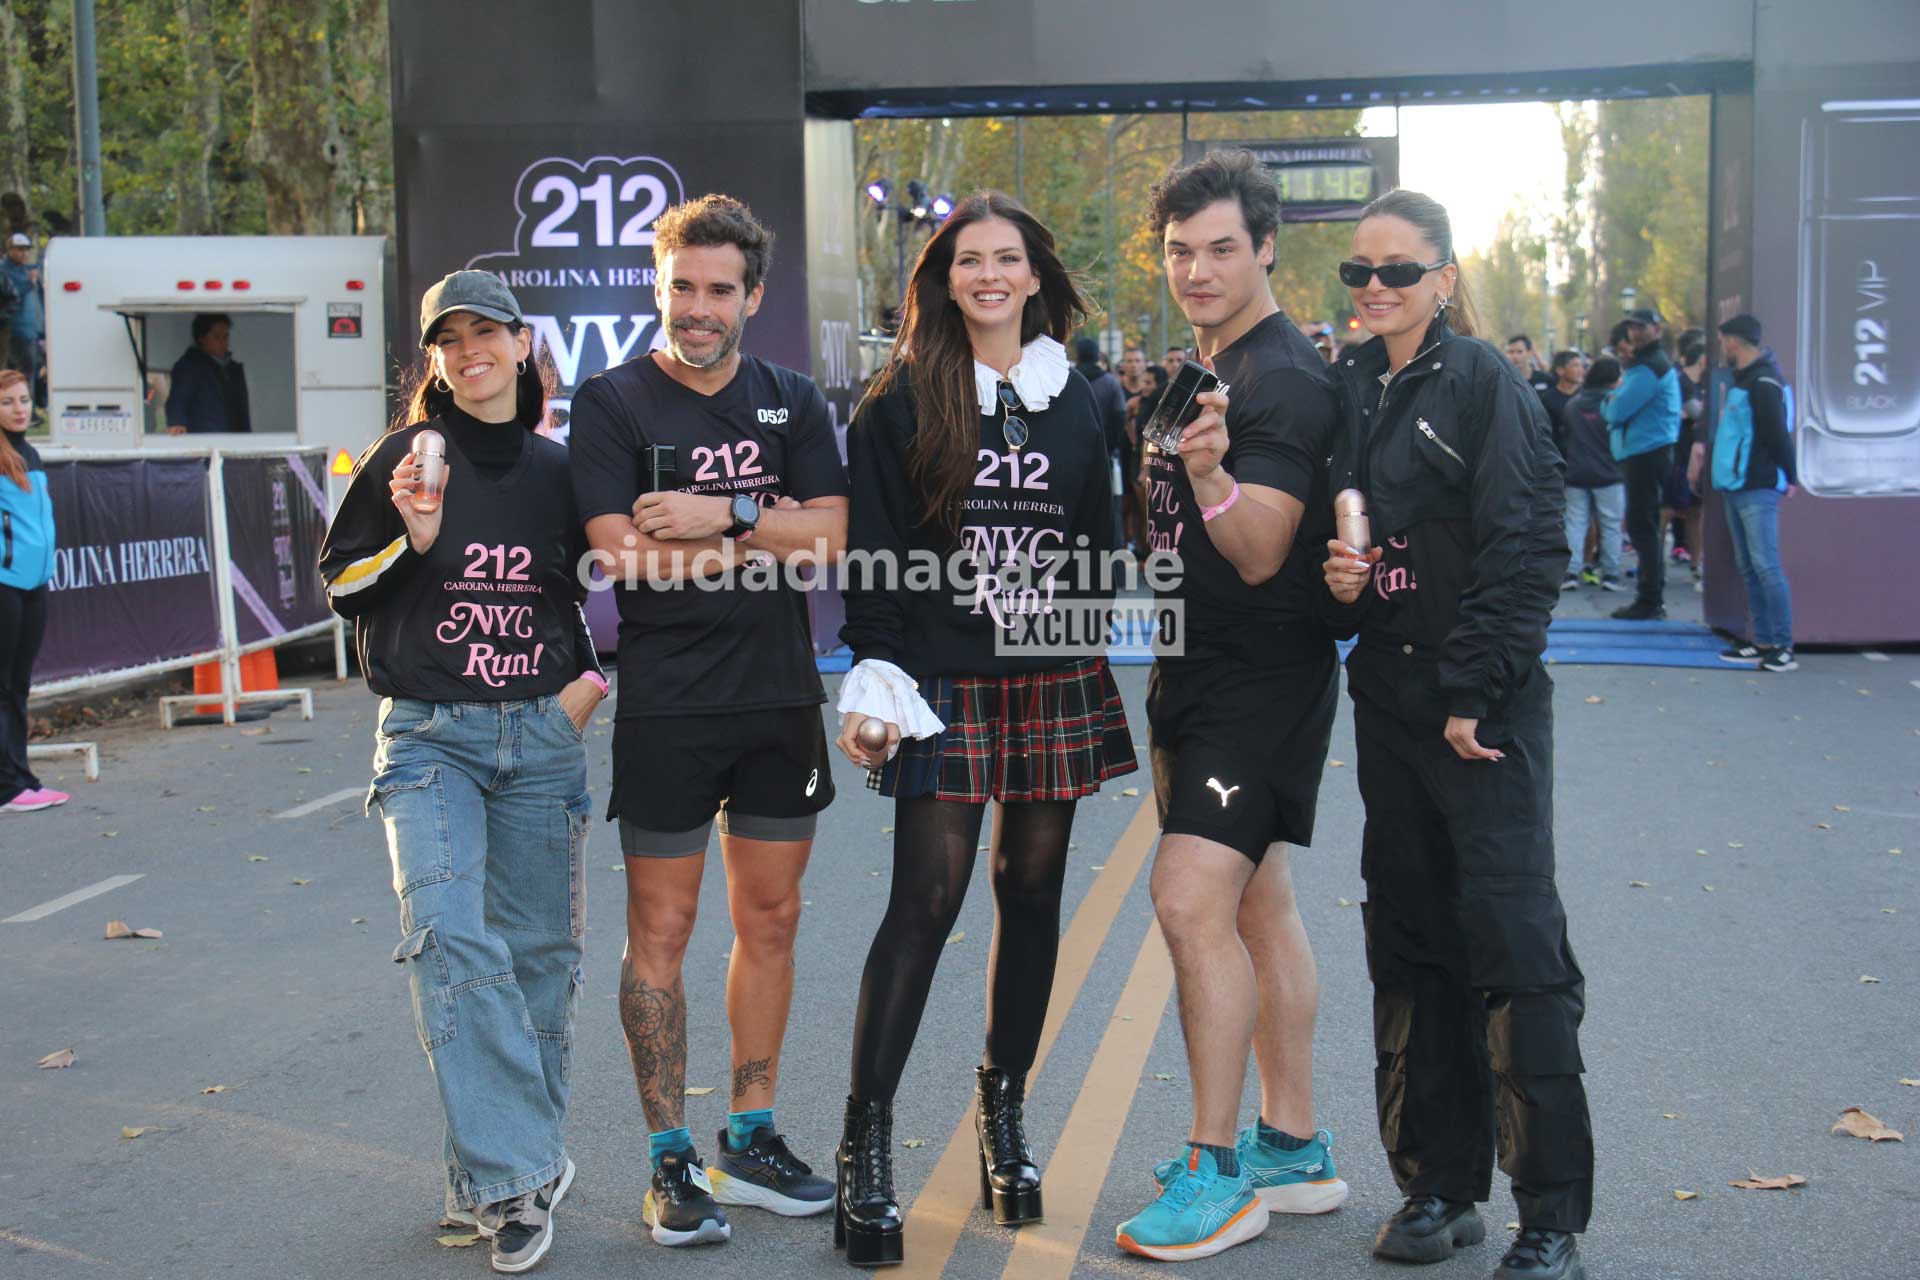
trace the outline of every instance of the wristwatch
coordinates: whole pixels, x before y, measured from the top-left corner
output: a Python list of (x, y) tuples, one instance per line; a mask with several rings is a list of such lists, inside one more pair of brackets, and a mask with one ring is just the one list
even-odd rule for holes
[(760, 504), (752, 496), (741, 494), (732, 497), (730, 501), (732, 523), (724, 536), (737, 540), (749, 536), (756, 529), (761, 510)]

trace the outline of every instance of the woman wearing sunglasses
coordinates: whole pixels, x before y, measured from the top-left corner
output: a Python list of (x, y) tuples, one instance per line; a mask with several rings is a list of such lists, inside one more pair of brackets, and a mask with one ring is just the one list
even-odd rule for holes
[[(894, 352), (857, 412), (849, 434), (850, 552), (876, 557), (876, 570), (848, 584), (845, 639), (856, 662), (842, 689), (840, 747), (897, 806), (890, 901), (865, 963), (856, 1024), (851, 1091), (840, 1153), (836, 1237), (856, 1266), (900, 1261), (902, 1224), (892, 1185), (892, 1102), (923, 1013), (931, 980), (967, 891), (988, 799), (1001, 802), (990, 867), (996, 914), (983, 1064), (976, 1069), (982, 1197), (1002, 1225), (1041, 1218), (1040, 1174), (1023, 1129), (1024, 1088), (1046, 1015), (1058, 944), (1060, 894), (1076, 801), (1136, 764), (1121, 702), (1105, 658), (1062, 655), (1063, 619), (1105, 604), (1101, 571), (1114, 546), (1109, 459), (1090, 387), (1070, 366), (1061, 341), (1089, 311), (1045, 227), (1006, 195), (988, 191), (963, 200), (925, 246), (909, 282)], [(902, 570), (934, 561), (959, 568), (928, 589)], [(885, 748), (863, 746), (857, 732), (868, 716), (887, 723)], [(1081, 553), (1071, 568), (1047, 562), (1063, 553)]]
[(1498, 1280), (1568, 1280), (1585, 1275), (1575, 1241), (1591, 1211), (1592, 1141), (1578, 1042), (1584, 991), (1554, 880), (1551, 682), (1540, 658), (1567, 555), (1562, 465), (1540, 402), (1499, 350), (1474, 333), (1445, 210), (1426, 196), (1398, 190), (1365, 208), (1340, 275), (1372, 340), (1338, 361), (1349, 418), (1335, 439), (1330, 486), (1364, 493), (1374, 547), (1330, 541), (1324, 578), (1357, 645), (1347, 663), (1366, 820), (1362, 852), (1368, 958), (1375, 989), (1376, 1082), (1381, 1136), (1405, 1204), (1380, 1230), (1375, 1255), (1408, 1262), (1437, 1262), (1486, 1234), (1474, 1204), (1489, 1197), (1493, 1154), (1510, 1177), (1522, 1227), (1493, 1275)]

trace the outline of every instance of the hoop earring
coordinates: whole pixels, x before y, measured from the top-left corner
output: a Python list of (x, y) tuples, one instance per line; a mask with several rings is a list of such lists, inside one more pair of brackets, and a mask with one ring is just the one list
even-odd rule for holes
[(1443, 296), (1440, 300), (1436, 313), (1436, 317), (1444, 317), (1451, 304), (1450, 297)]
[(523, 360), (518, 362), (517, 367), (518, 374), (525, 375), (527, 371), (526, 362)]
[(450, 393), (451, 387), (442, 376), (436, 374), (432, 380), (431, 384), (434, 390), (444, 393)]

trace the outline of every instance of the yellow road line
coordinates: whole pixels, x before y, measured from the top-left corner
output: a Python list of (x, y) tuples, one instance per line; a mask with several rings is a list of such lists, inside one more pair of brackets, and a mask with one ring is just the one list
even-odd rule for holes
[[(1157, 922), (1149, 928), (1110, 1022), (1050, 1160), (1045, 1183), (1045, 1222), (1020, 1229), (1002, 1277), (1029, 1280), (1070, 1277), (1091, 1226), (1090, 1221), (1174, 985), (1173, 966)], [(1150, 1185), (1144, 1171), (1138, 1179), (1143, 1204)]]
[[(1143, 801), (1083, 899), (1062, 939), (1048, 1011), (1034, 1064), (1029, 1072), (1028, 1091), (1030, 1096), (1061, 1027), (1074, 1006), (1094, 962), (1157, 837), (1156, 813), (1150, 796)], [(905, 1225), (905, 1264), (891, 1273), (890, 1280), (937, 1280), (951, 1257), (978, 1196), (978, 1158), (975, 1151), (974, 1108), (970, 1103), (934, 1170), (910, 1208)], [(1052, 1192), (1048, 1182), (1049, 1214)]]

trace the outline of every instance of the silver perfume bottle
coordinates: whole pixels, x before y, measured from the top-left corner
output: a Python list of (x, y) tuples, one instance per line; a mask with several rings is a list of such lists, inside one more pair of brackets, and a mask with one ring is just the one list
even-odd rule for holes
[(1823, 496), (1883, 496), (1920, 493), (1920, 278), (1920, 177), (1913, 160), (1920, 151), (1920, 100), (1827, 101), (1802, 127), (1799, 372), (1804, 410), (1796, 436), (1799, 477), (1806, 489)]

